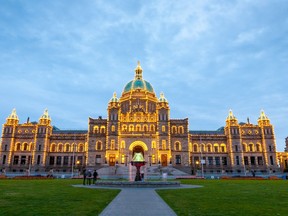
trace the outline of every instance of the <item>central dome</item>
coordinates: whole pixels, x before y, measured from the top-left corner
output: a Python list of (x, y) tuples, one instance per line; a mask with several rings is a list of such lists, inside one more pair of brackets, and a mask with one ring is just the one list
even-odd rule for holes
[(126, 93), (135, 90), (139, 89), (142, 90), (147, 91), (151, 93), (155, 93), (154, 92), (152, 85), (148, 82), (142, 78), (142, 71), (143, 71), (140, 65), (140, 62), (138, 62), (138, 64), (135, 70), (135, 77), (133, 81), (128, 82), (124, 88), (123, 93)]

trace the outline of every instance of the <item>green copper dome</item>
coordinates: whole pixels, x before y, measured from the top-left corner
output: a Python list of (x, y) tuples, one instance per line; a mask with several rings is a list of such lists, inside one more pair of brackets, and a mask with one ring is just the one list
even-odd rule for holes
[(138, 89), (147, 91), (151, 93), (155, 93), (154, 92), (152, 85), (149, 82), (145, 81), (142, 77), (142, 69), (139, 62), (135, 70), (135, 77), (133, 81), (128, 82), (124, 88), (123, 93), (124, 93)]

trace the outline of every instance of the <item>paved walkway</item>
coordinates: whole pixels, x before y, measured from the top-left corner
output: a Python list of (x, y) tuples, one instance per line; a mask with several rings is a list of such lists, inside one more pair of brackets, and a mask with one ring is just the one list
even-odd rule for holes
[[(102, 212), (99, 216), (108, 216), (112, 215), (123, 216), (145, 216), (143, 215), (156, 216), (162, 215), (169, 216), (175, 216), (176, 214), (162, 199), (155, 191), (155, 189), (170, 189), (193, 188), (200, 187), (202, 186), (190, 185), (181, 185), (180, 187), (170, 188), (118, 188), (122, 190), (114, 199)], [(93, 185), (89, 186), (75, 185), (77, 187), (102, 188), (109, 188), (107, 187), (101, 187)], [(114, 187), (110, 189), (115, 189)]]

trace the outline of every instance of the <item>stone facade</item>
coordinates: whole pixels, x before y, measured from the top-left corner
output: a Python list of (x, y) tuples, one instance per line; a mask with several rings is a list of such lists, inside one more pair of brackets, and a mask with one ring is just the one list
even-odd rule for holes
[(201, 171), (205, 173), (243, 173), (251, 170), (264, 173), (271, 173), (279, 170), (273, 126), (263, 110), (258, 120), (258, 124), (254, 125), (249, 122), (240, 124), (230, 109), (225, 126), (216, 131), (189, 131), (188, 119), (171, 119), (169, 103), (162, 92), (158, 99), (151, 84), (143, 79), (141, 67), (139, 63), (135, 70), (135, 76), (133, 80), (127, 83), (119, 99), (115, 92), (109, 102), (107, 119), (101, 118), (89, 118), (88, 125), (88, 130), (60, 130), (51, 125), (51, 119), (46, 109), (38, 122), (28, 122), (19, 125), (19, 119), (14, 109), (3, 126), (0, 153), (0, 168), (8, 171), (23, 172), (27, 170), (37, 172), (46, 172), (52, 169), (64, 172), (83, 169), (84, 167), (93, 168), (104, 166), (126, 166), (131, 160), (135, 152), (141, 152), (149, 165), (172, 166), (188, 170), (194, 173)]

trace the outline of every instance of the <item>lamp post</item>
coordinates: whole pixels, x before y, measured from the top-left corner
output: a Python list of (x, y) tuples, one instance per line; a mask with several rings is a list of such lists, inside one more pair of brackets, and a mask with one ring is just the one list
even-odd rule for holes
[(78, 170), (78, 177), (79, 175), (79, 171), (80, 167), (79, 169), (80, 161), (81, 160), (77, 160), (76, 163), (76, 167)]
[(195, 174), (197, 175), (198, 168), (199, 166), (199, 160), (197, 160), (196, 163), (196, 170)]

